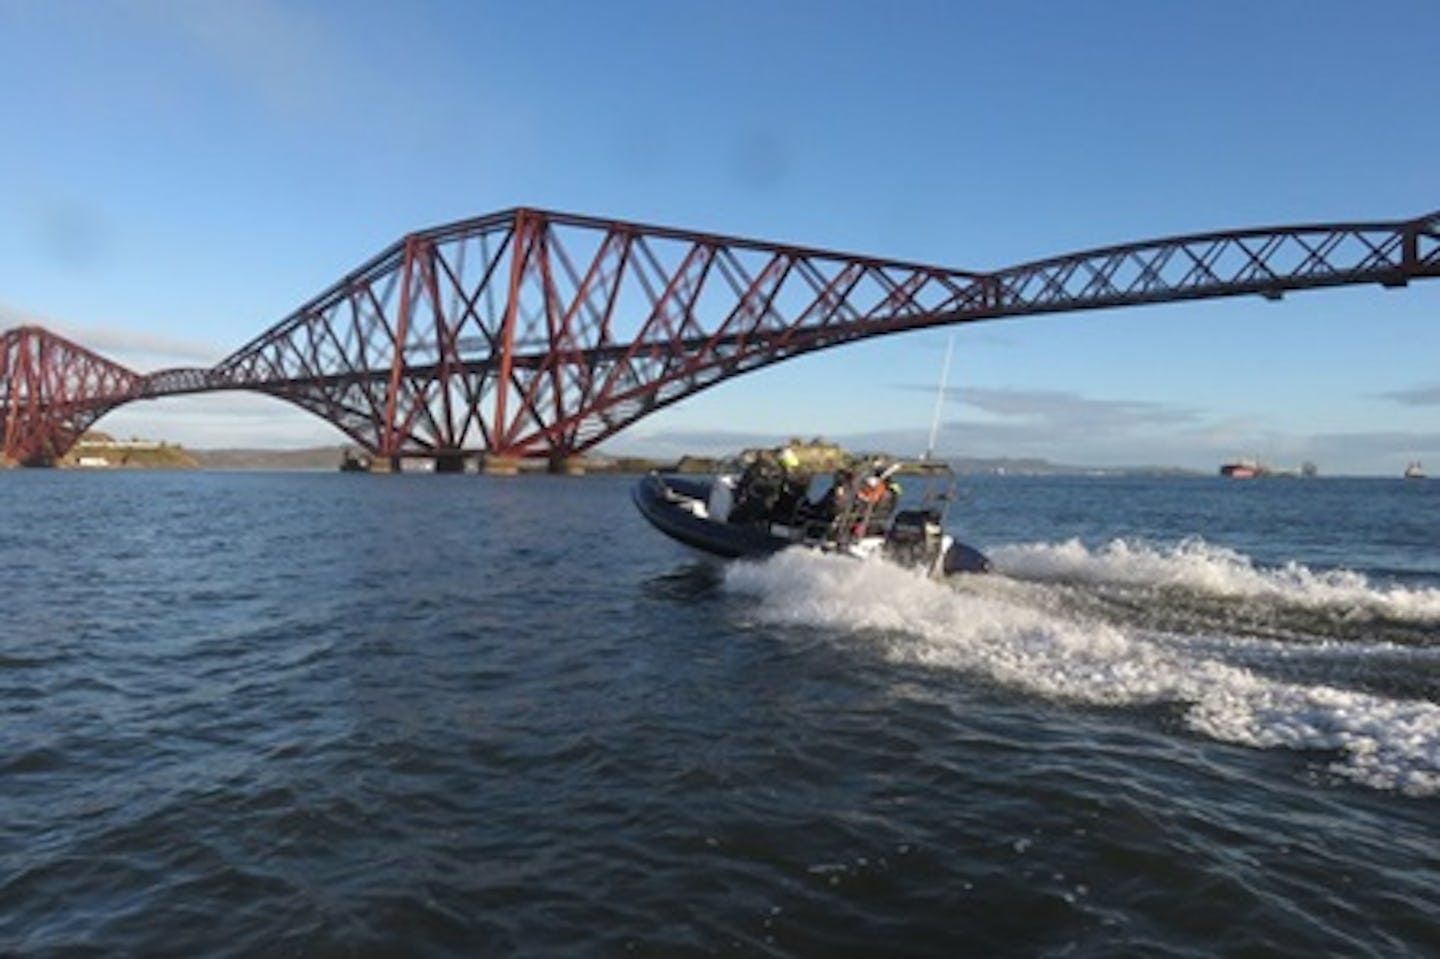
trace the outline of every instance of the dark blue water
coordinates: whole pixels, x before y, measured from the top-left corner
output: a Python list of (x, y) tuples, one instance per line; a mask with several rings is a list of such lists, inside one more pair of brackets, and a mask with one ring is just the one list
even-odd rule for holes
[(994, 556), (1003, 574), (950, 587), (845, 559), (784, 555), (762, 565), (715, 566), (661, 537), (632, 512), (626, 478), (12, 472), (0, 474), (0, 954), (27, 956), (731, 955), (800, 956), (1420, 955), (1435, 946), (1440, 885), (1440, 482), (1151, 480), (1000, 478), (972, 481), (951, 526)]

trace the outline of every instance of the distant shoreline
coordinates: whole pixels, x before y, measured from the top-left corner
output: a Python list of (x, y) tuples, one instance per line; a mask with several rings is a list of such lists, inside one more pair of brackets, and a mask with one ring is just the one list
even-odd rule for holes
[[(347, 460), (368, 461), (368, 456), (353, 443), (287, 449), (259, 448), (192, 449), (162, 441), (135, 438), (118, 439), (99, 431), (87, 432), (57, 466), (74, 469), (338, 472)], [(1105, 467), (1062, 464), (1035, 457), (940, 456), (935, 459), (960, 476), (1188, 477), (1216, 477), (1213, 471), (1154, 465)], [(642, 474), (652, 471), (706, 474), (715, 472), (735, 454), (719, 456), (687, 454), (674, 458), (592, 452), (575, 458), (583, 474)], [(851, 450), (818, 437), (809, 441), (791, 437), (787, 444), (799, 455), (803, 470), (820, 476), (842, 465), (875, 457), (891, 460), (897, 458), (884, 452)], [(402, 472), (427, 472), (434, 468), (434, 461), (424, 457), (402, 457)], [(519, 460), (518, 472), (529, 475), (549, 472), (547, 460)], [(1284, 478), (1301, 474), (1294, 471), (1269, 471), (1264, 478)], [(466, 456), (467, 469), (474, 472), (478, 456)]]
[[(141, 449), (133, 442), (113, 444), (94, 443), (82, 451), (74, 451), (62, 461), (62, 467), (77, 469), (338, 472), (348, 452), (353, 453), (356, 447), (343, 445), (286, 449), (248, 449), (244, 448), (194, 449), (163, 443), (144, 444)], [(1175, 467), (1093, 467), (1058, 464), (1035, 458), (1011, 458), (939, 457), (958, 475), (1031, 476), (1098, 476), (1201, 477), (1215, 474)], [(702, 474), (714, 472), (727, 457), (685, 455), (674, 459), (631, 455), (593, 455), (580, 457), (586, 474), (641, 474), (654, 470)], [(548, 465), (542, 460), (520, 462), (521, 473), (545, 473)], [(422, 457), (405, 460), (408, 471), (424, 472), (430, 463)]]

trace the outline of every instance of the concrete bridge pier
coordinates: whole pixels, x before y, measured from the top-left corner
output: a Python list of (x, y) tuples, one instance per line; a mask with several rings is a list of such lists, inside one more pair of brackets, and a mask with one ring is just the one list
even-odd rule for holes
[(484, 453), (480, 460), (480, 471), (483, 475), (498, 476), (512, 476), (517, 474), (519, 470), (519, 457), (493, 453)]

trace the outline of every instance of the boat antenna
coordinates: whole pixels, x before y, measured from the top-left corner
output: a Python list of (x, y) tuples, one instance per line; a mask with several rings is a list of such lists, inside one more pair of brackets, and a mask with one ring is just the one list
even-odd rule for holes
[(952, 332), (947, 342), (947, 347), (934, 409), (927, 448), (922, 458), (923, 461), (929, 461), (933, 456), (937, 437), (952, 355), (954, 340), (954, 333)]

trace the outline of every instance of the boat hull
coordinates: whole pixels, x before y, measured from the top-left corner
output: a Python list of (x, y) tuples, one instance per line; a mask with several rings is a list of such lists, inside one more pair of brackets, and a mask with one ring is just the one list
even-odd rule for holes
[(988, 573), (992, 568), (990, 561), (982, 552), (962, 542), (956, 541), (946, 551), (943, 563), (943, 571), (945, 575)]
[(761, 557), (771, 555), (792, 544), (791, 540), (758, 528), (719, 522), (696, 513), (690, 504), (708, 501), (709, 481), (676, 477), (664, 478), (652, 473), (641, 479), (632, 489), (632, 498), (640, 513), (659, 531), (687, 545), (724, 558)]
[[(711, 484), (709, 480), (683, 477), (665, 477), (652, 473), (642, 478), (632, 489), (632, 498), (640, 514), (659, 531), (686, 545), (723, 558), (765, 558), (792, 546), (823, 552), (843, 552), (831, 544), (802, 538), (792, 530), (786, 536), (773, 530), (785, 528), (734, 524), (711, 518), (705, 510)], [(905, 566), (928, 566), (932, 571), (945, 575), (988, 572), (991, 567), (989, 560), (978, 549), (953, 541), (948, 545), (940, 562), (934, 562), (934, 556), (896, 559)], [(884, 553), (887, 542), (883, 537), (873, 537), (871, 552)]]

